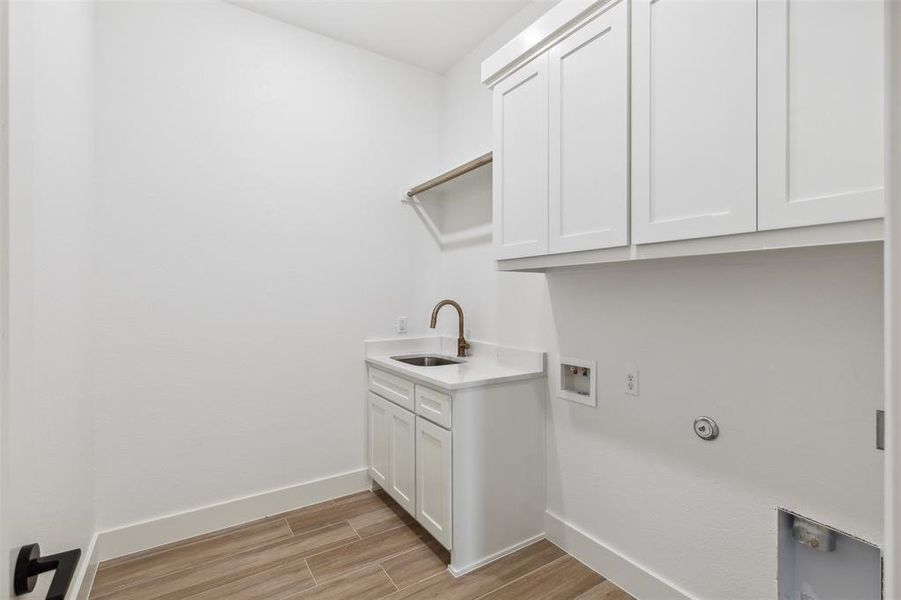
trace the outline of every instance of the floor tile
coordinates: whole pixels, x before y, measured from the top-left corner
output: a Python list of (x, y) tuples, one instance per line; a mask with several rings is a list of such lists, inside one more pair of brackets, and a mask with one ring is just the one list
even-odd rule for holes
[(91, 598), (101, 598), (124, 586), (131, 586), (192, 567), (292, 537), (292, 533), (284, 519), (261, 521), (230, 529), (220, 533), (187, 540), (152, 551), (104, 563), (97, 571)]
[(355, 518), (386, 507), (386, 502), (372, 492), (367, 492), (354, 498), (349, 498), (343, 501), (317, 505), (282, 515), (286, 518), (291, 529), (296, 534), (301, 533), (325, 526)]
[(545, 539), (456, 579), (446, 569), (451, 555), (385, 493), (380, 490), (362, 492), (251, 523), (101, 564), (92, 600), (105, 600), (407, 600), (635, 600)]
[(415, 549), (382, 562), (382, 566), (391, 579), (399, 589), (403, 589), (441, 572), (446, 570), (449, 559), (448, 551), (441, 547), (436, 542), (428, 545)]
[(484, 600), (516, 600), (527, 597), (531, 600), (571, 600), (600, 583), (604, 578), (575, 559), (569, 556), (564, 556), (549, 564), (505, 586), (498, 589), (483, 597)]
[(377, 600), (390, 594), (397, 589), (383, 570), (378, 564), (374, 564), (321, 584), (311, 589), (291, 597), (290, 600)]
[(366, 537), (392, 529), (404, 524), (412, 522), (413, 518), (406, 510), (395, 504), (351, 518), (348, 521), (361, 537)]
[(459, 578), (455, 578), (448, 572), (433, 577), (388, 596), (392, 600), (411, 599), (472, 600), (495, 590), (565, 555), (561, 549), (546, 540), (542, 540)]
[(633, 597), (609, 581), (604, 581), (578, 596), (576, 600), (635, 600)]
[(340, 547), (359, 539), (347, 522), (324, 528), (246, 552), (199, 565), (182, 571), (125, 588), (116, 592), (112, 600), (179, 600), (195, 594), (204, 593), (213, 588), (223, 586), (291, 561)]
[(199, 594), (190, 596), (190, 600), (220, 600), (224, 599), (235, 600), (281, 600), (306, 589), (312, 588), (315, 584), (304, 557), (283, 563), (277, 566), (208, 590)]
[(409, 526), (402, 526), (392, 530), (365, 538), (339, 548), (310, 557), (308, 563), (315, 579), (319, 582), (338, 576), (357, 569), (369, 563), (383, 560), (425, 544), (420, 533)]

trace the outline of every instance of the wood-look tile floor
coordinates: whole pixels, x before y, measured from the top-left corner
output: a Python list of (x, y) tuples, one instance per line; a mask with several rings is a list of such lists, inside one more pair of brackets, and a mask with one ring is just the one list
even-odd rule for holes
[(538, 600), (632, 600), (630, 596), (547, 541), (538, 542), (460, 578), (455, 578), (446, 570), (449, 554), (384, 493), (363, 492), (100, 564), (90, 596), (92, 600), (212, 600), (216, 599), (261, 600), (402, 599), (493, 600), (533, 599)]

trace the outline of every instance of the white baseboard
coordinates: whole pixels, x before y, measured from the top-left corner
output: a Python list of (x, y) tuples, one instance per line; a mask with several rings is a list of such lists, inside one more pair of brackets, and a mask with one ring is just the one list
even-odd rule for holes
[(93, 582), (99, 563), (97, 556), (98, 541), (98, 535), (94, 533), (87, 549), (82, 556), (71, 586), (67, 596), (76, 600), (88, 600)]
[(281, 513), (370, 488), (370, 479), (366, 468), (329, 477), (311, 481), (238, 499), (145, 521), (98, 533), (94, 552), (97, 563), (111, 559)]
[(475, 562), (463, 567), (458, 567), (451, 563), (448, 567), (448, 571), (455, 577), (459, 577), (497, 560), (503, 557), (513, 553), (546, 537), (544, 533), (541, 533), (504, 549)]
[(661, 577), (594, 537), (549, 511), (545, 512), (545, 527), (548, 539), (590, 568), (596, 571), (639, 600), (694, 600), (692, 596), (673, 583)]

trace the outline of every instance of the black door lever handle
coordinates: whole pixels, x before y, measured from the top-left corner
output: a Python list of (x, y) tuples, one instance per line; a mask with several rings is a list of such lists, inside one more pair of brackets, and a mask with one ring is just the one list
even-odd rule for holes
[(38, 544), (29, 544), (20, 549), (17, 559), (14, 572), (14, 592), (16, 596), (24, 595), (34, 590), (39, 575), (49, 571), (55, 571), (45, 600), (64, 600), (72, 579), (81, 554), (81, 549), (75, 549), (44, 557), (40, 557), (40, 548)]

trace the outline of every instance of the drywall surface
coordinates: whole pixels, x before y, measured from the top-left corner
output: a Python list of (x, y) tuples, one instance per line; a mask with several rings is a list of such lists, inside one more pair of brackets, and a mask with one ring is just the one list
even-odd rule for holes
[[(94, 531), (93, 489), (92, 412), (89, 363), (91, 242), (87, 225), (93, 210), (94, 193), (92, 176), (93, 118), (93, 8), (89, 2), (58, 3), (8, 2), (9, 63), (9, 120), (8, 259), (8, 331), (4, 332), (6, 363), (3, 412), (4, 464), (0, 478), (4, 487), (3, 526), (4, 579), (0, 597), (11, 597), (8, 578), (18, 548), (37, 541), (46, 554), (79, 547), (86, 551)], [(50, 577), (46, 575), (30, 598), (44, 598)]]
[(103, 2), (97, 9), (97, 155), (99, 180), (96, 367), (97, 413), (97, 511), (102, 530), (366, 467), (364, 338), (393, 335), (395, 316), (408, 315), (411, 333), (425, 333), (433, 297), (429, 286), (414, 287), (415, 276), (433, 263), (436, 250), (412, 211), (400, 202), (400, 190), (436, 165), (439, 76), (223, 3)]
[[(489, 242), (442, 251), (438, 289), (462, 302), (473, 337), (549, 350), (550, 373), (559, 355), (598, 361), (597, 409), (563, 401), (549, 394), (547, 434), (548, 510), (649, 571), (697, 598), (755, 599), (776, 597), (776, 506), (783, 506), (877, 543), (881, 535), (882, 454), (874, 448), (874, 411), (882, 405), (882, 253), (878, 245), (658, 261), (571, 270), (545, 274), (496, 273)], [(540, 15), (546, 6), (533, 4), (448, 72), (442, 88), (441, 155), (447, 165), (491, 148), (491, 96), (479, 82), (479, 62)], [(465, 223), (486, 212), (488, 199), (474, 194), (453, 200), (461, 214), (441, 218)], [(703, 414), (719, 421), (721, 437), (705, 444), (692, 432), (692, 421)], [(623, 393), (625, 371), (639, 368), (639, 397)]]
[[(551, 399), (548, 426), (548, 509), (643, 566), (700, 598), (759, 598), (776, 596), (776, 506), (782, 506), (879, 544), (881, 532), (882, 453), (875, 449), (874, 418), (882, 402), (882, 294), (881, 247), (875, 244), (841, 248), (663, 261), (550, 274), (548, 279), (560, 353), (598, 360), (598, 405), (597, 409)], [(717, 419), (721, 434), (715, 442), (702, 442), (692, 431), (693, 418), (705, 414)], [(624, 394), (624, 373), (633, 365), (639, 369), (639, 397)]]

